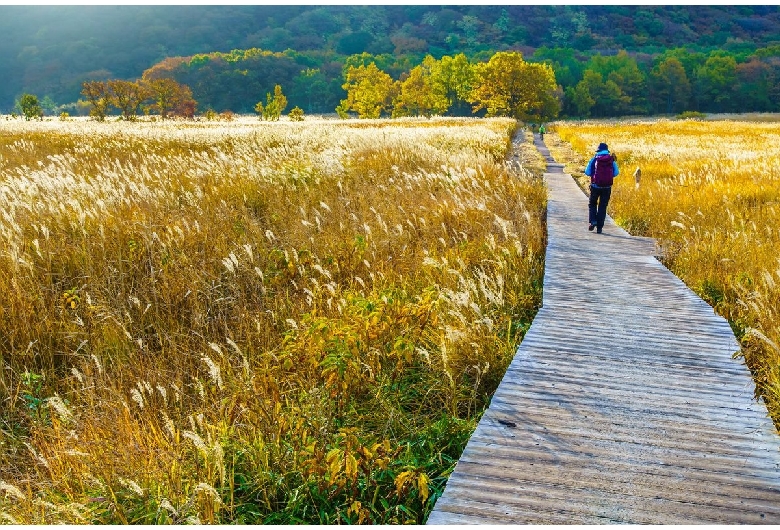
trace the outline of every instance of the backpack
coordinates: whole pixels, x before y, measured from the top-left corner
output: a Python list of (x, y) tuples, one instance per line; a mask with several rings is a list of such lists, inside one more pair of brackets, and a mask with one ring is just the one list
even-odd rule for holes
[(613, 163), (616, 159), (610, 154), (602, 154), (595, 157), (593, 168), (593, 173), (591, 179), (591, 183), (601, 187), (608, 187), (613, 185), (614, 171)]

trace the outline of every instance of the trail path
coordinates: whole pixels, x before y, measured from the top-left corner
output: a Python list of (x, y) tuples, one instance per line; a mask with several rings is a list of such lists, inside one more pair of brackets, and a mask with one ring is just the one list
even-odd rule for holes
[(743, 361), (731, 358), (739, 347), (728, 324), (656, 259), (654, 240), (630, 236), (608, 218), (602, 234), (587, 231), (587, 198), (537, 138), (536, 146), (549, 162), (544, 177), (549, 189), (548, 232), (543, 305), (459, 461), (427, 524), (588, 524), (611, 523), (654, 524), (780, 524), (780, 440), (763, 404), (754, 400), (754, 383)]

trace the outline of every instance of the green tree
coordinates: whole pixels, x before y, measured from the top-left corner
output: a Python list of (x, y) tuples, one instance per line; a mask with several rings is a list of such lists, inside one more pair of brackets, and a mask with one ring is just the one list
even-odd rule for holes
[(532, 62), (546, 62), (552, 66), (558, 83), (564, 87), (564, 89), (575, 86), (579, 80), (581, 80), (585, 65), (579, 60), (575, 56), (576, 51), (572, 48), (555, 48), (541, 47), (536, 50), (531, 58)]
[[(566, 104), (565, 106), (567, 114), (583, 117), (589, 117), (591, 114), (591, 110), (595, 104), (595, 99), (590, 95), (589, 83), (583, 82), (579, 82), (575, 87), (571, 87), (566, 90)], [(592, 72), (589, 73), (592, 75), (599, 75)]]
[(734, 57), (726, 55), (720, 55), (718, 51), (713, 53), (703, 65), (696, 69), (694, 84), (700, 110), (715, 112), (724, 112), (740, 110), (740, 106), (737, 101), (736, 95), (737, 79), (737, 65)]
[(708, 56), (700, 52), (694, 52), (686, 48), (675, 48), (670, 50), (666, 50), (658, 60), (663, 60), (667, 58), (676, 58), (682, 65), (690, 81), (693, 77), (694, 73), (697, 68), (705, 63)]
[(391, 107), (395, 90), (395, 84), (390, 75), (381, 70), (372, 62), (368, 66), (360, 65), (359, 67), (349, 66), (345, 75), (345, 82), (342, 87), (347, 93), (347, 98), (341, 101), (337, 111), (348, 112), (356, 112), (359, 118), (378, 118)]
[(139, 83), (124, 80), (110, 80), (107, 85), (109, 86), (112, 105), (119, 109), (124, 120), (131, 121), (135, 121), (141, 105), (149, 96), (147, 89)]
[(482, 24), (478, 17), (470, 15), (464, 15), (460, 21), (456, 23), (457, 27), (461, 29), (465, 37), (465, 42), (469, 49), (474, 49), (479, 45), (480, 41), (481, 33), (480, 29)]
[(39, 103), (37, 96), (26, 93), (20, 97), (18, 104), (24, 117), (28, 121), (34, 118), (42, 118), (43, 114), (43, 111)]
[(48, 114), (54, 114), (57, 106), (55, 102), (51, 98), (51, 97), (47, 95), (42, 98), (40, 105), (43, 111)]
[(525, 62), (520, 52), (498, 52), (492, 56), (487, 63), (478, 64), (476, 68), (477, 82), (469, 100), (474, 104), (473, 111), (486, 110), (488, 116), (508, 116), (524, 121), (545, 121), (555, 118), (560, 110), (560, 102), (557, 96), (557, 86), (552, 68), (548, 64), (531, 63)]
[(649, 80), (651, 101), (656, 112), (664, 112), (668, 114), (679, 113), (688, 109), (691, 92), (691, 86), (682, 63), (676, 57), (668, 57), (655, 66), (651, 72)]
[(82, 89), (81, 94), (85, 96), (91, 107), (89, 113), (90, 116), (99, 121), (104, 121), (112, 102), (112, 98), (106, 81), (87, 81), (82, 84)]
[(619, 96), (611, 101), (612, 108), (608, 115), (642, 114), (648, 112), (649, 106), (646, 95), (647, 91), (646, 77), (639, 69), (635, 59), (631, 57), (625, 51), (621, 51), (616, 55), (608, 56), (595, 55), (588, 64), (586, 68), (600, 74), (605, 83), (611, 80), (619, 90)]
[(574, 89), (575, 107), (579, 116), (586, 117), (592, 116), (599, 117), (613, 116), (617, 114), (616, 109), (627, 108), (631, 98), (624, 94), (618, 85), (613, 81), (609, 79), (605, 81), (601, 73), (589, 69), (584, 72), (583, 78)]
[(501, 32), (507, 32), (509, 29), (511, 21), (508, 14), (507, 10), (505, 8), (501, 10), (501, 14), (493, 25), (495, 29)]
[(325, 103), (327, 99), (327, 94), (330, 88), (328, 80), (319, 68), (306, 68), (300, 72), (300, 74), (294, 78), (290, 96), (292, 100), (304, 105), (308, 113), (318, 112), (322, 112), (326, 111)]
[(421, 64), (412, 69), (408, 76), (400, 85), (400, 91), (393, 103), (392, 117), (409, 116), (425, 116), (440, 115), (446, 113), (449, 108), (450, 103), (445, 93), (445, 87), (440, 83), (436, 83), (436, 72), (441, 65), (430, 55), (425, 57)]

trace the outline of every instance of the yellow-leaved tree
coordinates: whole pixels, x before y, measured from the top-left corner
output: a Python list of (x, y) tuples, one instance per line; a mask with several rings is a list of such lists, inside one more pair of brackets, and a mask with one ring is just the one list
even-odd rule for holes
[(476, 82), (469, 98), (475, 113), (483, 109), (487, 111), (487, 116), (506, 116), (525, 121), (546, 121), (557, 117), (560, 110), (559, 90), (552, 67), (547, 64), (526, 62), (520, 52), (498, 52), (486, 63), (477, 64), (475, 68)]
[(113, 105), (121, 111), (122, 118), (127, 121), (135, 121), (142, 104), (150, 95), (147, 89), (143, 84), (136, 82), (124, 80), (110, 80), (107, 82), (111, 95), (111, 101)]
[(263, 120), (278, 121), (282, 113), (287, 106), (288, 101), (282, 90), (281, 86), (277, 84), (274, 89), (274, 96), (267, 92), (266, 105), (259, 101), (255, 106), (255, 110)]
[(340, 116), (345, 117), (349, 111), (356, 112), (359, 118), (377, 119), (391, 108), (394, 95), (397, 90), (396, 84), (388, 74), (378, 68), (372, 61), (368, 66), (362, 65), (357, 67), (349, 66), (345, 74), (345, 84), (341, 87), (347, 91), (347, 99), (343, 100), (336, 110)]
[(441, 76), (439, 72), (441, 64), (428, 54), (421, 64), (411, 70), (408, 77), (400, 84), (400, 90), (393, 103), (392, 117), (413, 116), (425, 116), (442, 115), (449, 109), (451, 102), (447, 97), (444, 85), (440, 82)]
[(160, 78), (151, 80), (143, 80), (144, 85), (153, 103), (149, 108), (158, 112), (161, 118), (165, 119), (173, 115), (183, 116), (189, 118), (193, 118), (196, 107), (196, 102), (193, 98), (191, 89), (186, 85), (180, 84), (173, 79), (169, 78)]
[(455, 115), (470, 115), (471, 109), (468, 104), (468, 99), (474, 86), (475, 80), (475, 67), (463, 53), (453, 56), (443, 56), (439, 62), (438, 68), (435, 73), (435, 82), (441, 84), (444, 88), (445, 94), (449, 101), (451, 109)]
[(111, 96), (107, 82), (103, 81), (87, 81), (82, 84), (82, 89), (81, 94), (85, 96), (91, 106), (90, 112), (90, 116), (99, 121), (104, 121), (111, 104)]

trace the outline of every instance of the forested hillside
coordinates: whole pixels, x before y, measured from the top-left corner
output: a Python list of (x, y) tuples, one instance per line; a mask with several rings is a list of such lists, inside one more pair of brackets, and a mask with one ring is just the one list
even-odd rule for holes
[(437, 59), (464, 53), (472, 63), (488, 60), (496, 51), (519, 50), (528, 60), (552, 63), (563, 97), (563, 112), (568, 115), (592, 116), (685, 111), (777, 110), (780, 72), (780, 9), (774, 6), (516, 6), (1, 6), (0, 25), (4, 43), (0, 55), (0, 111), (9, 112), (23, 92), (38, 95), (48, 112), (79, 99), (84, 80), (136, 79), (153, 67), (191, 84), (199, 110), (247, 112), (279, 83), (290, 97), (290, 104), (310, 112), (332, 112), (344, 95), (344, 66), (352, 56), (364, 54), (395, 79), (402, 79), (429, 54)]

